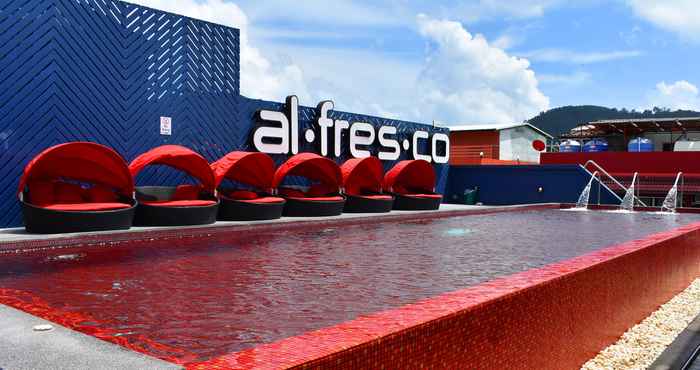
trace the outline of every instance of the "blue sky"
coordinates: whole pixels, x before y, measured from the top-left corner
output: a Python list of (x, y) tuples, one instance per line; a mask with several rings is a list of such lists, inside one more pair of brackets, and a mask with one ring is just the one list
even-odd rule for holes
[(543, 110), (559, 106), (588, 104), (643, 109), (659, 106), (674, 108), (700, 109), (697, 85), (700, 79), (694, 60), (700, 58), (700, 22), (696, 22), (697, 4), (696, 0), (577, 0), (517, 0), (429, 1), (397, 0), (380, 1), (222, 0), (136, 0), (141, 4), (242, 28), (242, 94), (253, 97), (278, 100), (289, 94), (298, 94), (304, 105), (315, 105), (320, 99), (333, 99), (339, 109), (426, 122), (434, 120), (445, 124), (498, 123), (527, 119)]

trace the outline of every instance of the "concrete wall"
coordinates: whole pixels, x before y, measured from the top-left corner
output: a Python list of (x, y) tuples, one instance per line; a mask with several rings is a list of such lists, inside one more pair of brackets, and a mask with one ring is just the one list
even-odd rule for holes
[(500, 151), (499, 159), (504, 160), (517, 160), (534, 163), (539, 163), (540, 153), (534, 149), (532, 145), (533, 141), (538, 140), (546, 142), (546, 137), (540, 133), (527, 126), (521, 126), (502, 130), (501, 129), (499, 134), (500, 138)]
[[(487, 205), (501, 205), (547, 203), (575, 203), (578, 199), (579, 195), (590, 179), (590, 174), (578, 165), (503, 166), (499, 165), (491, 166), (484, 165), (480, 166), (450, 166), (445, 196), (445, 202), (452, 203), (458, 203), (463, 197), (465, 189), (479, 188), (479, 201)], [(600, 198), (602, 204), (617, 204), (621, 202), (606, 188), (601, 186)], [(592, 187), (590, 198), (591, 203), (598, 203), (598, 185)]]

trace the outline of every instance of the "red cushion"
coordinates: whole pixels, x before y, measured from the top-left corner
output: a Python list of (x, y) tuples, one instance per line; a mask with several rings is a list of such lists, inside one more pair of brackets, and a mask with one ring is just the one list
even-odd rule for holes
[(307, 196), (315, 197), (319, 197), (328, 195), (333, 194), (338, 192), (338, 188), (336, 187), (324, 184), (315, 184), (310, 187), (306, 193)]
[(102, 211), (123, 209), (130, 208), (131, 205), (123, 203), (77, 203), (73, 204), (54, 204), (43, 207), (50, 210), (63, 211)]
[(422, 198), (426, 198), (435, 199), (442, 198), (442, 195), (438, 194), (401, 194), (404, 196), (409, 197)]
[(183, 207), (208, 206), (216, 204), (216, 201), (206, 200), (172, 200), (168, 201), (143, 201), (140, 203), (151, 206), (168, 207)]
[(275, 197), (260, 197), (262, 198), (258, 198), (250, 200), (239, 200), (241, 201), (249, 203), (281, 203), (285, 201), (283, 198)]
[(398, 185), (394, 185), (392, 191), (395, 193), (399, 194), (403, 194), (408, 193), (407, 189), (402, 186)]
[(345, 199), (341, 196), (330, 196), (328, 197), (289, 197), (289, 199), (297, 200), (302, 201), (311, 201), (309, 202), (318, 201), (318, 202), (325, 201), (323, 202), (332, 201), (341, 201)]
[(297, 197), (301, 198), (305, 197), (305, 194), (301, 191), (296, 189), (290, 188), (280, 188), (279, 190), (279, 194), (286, 197)]
[(96, 185), (88, 190), (88, 197), (90, 202), (101, 203), (114, 203), (118, 201), (117, 195), (111, 188), (98, 185)]
[(199, 198), (202, 187), (198, 185), (193, 185), (190, 184), (186, 185), (178, 185), (171, 200), (195, 200)]
[(256, 199), (260, 196), (255, 192), (243, 190), (236, 190), (236, 191), (229, 192), (228, 197), (235, 200), (251, 200)]
[(388, 195), (376, 194), (378, 195), (352, 195), (355, 197), (371, 199), (382, 200), (389, 200), (393, 199), (393, 197)]
[(57, 182), (55, 185), (54, 198), (55, 196), (54, 202), (57, 204), (77, 204), (84, 203), (89, 200), (87, 196), (87, 192), (80, 186), (76, 184), (67, 183), (63, 182)]
[(29, 202), (32, 204), (42, 206), (53, 204), (55, 199), (54, 194), (54, 183), (47, 181), (36, 181), (29, 184)]

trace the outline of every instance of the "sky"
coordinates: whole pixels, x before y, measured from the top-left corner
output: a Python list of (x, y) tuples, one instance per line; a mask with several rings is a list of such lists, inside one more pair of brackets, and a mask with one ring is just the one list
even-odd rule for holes
[(247, 97), (281, 101), (288, 95), (298, 95), (302, 105), (315, 106), (320, 100), (334, 100), (335, 109), (427, 123), (450, 125), (521, 122), (553, 107), (590, 104), (641, 110), (657, 107), (700, 110), (700, 69), (695, 61), (700, 59), (700, 25), (697, 0), (475, 0), (447, 1), (405, 0), (351, 1), (347, 0), (132, 0), (131, 2), (241, 29), (241, 93)]

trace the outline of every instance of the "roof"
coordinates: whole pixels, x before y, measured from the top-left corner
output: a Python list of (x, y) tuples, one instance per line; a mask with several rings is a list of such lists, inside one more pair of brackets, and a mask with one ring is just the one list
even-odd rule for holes
[(511, 123), (509, 124), (484, 124), (466, 125), (448, 126), (451, 132), (474, 131), (487, 131), (494, 130), (498, 131), (508, 129), (520, 127), (528, 127), (537, 132), (549, 138), (553, 136), (535, 126), (529, 123)]
[(562, 138), (580, 138), (604, 136), (615, 135), (638, 135), (645, 132), (669, 132), (700, 131), (700, 117), (676, 117), (674, 118), (655, 118), (623, 119), (605, 120), (593, 121), (573, 128), (569, 133), (562, 135)]

